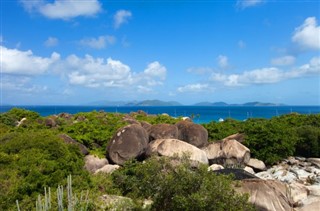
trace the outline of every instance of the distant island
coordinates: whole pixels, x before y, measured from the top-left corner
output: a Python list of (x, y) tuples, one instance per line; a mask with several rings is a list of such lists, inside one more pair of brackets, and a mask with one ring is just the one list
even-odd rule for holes
[[(98, 101), (89, 103), (88, 105), (97, 106), (184, 106), (184, 105), (178, 102), (174, 101), (170, 101), (152, 100), (145, 100), (141, 101), (133, 101), (129, 102), (121, 101)], [(223, 102), (200, 102), (189, 106), (284, 106), (284, 104), (267, 103), (261, 102), (249, 102), (242, 104), (230, 104)]]

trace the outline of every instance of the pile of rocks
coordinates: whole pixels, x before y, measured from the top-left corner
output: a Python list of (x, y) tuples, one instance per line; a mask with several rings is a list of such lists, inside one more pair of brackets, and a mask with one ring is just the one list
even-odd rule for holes
[(106, 158), (101, 159), (89, 154), (85, 158), (85, 168), (92, 173), (100, 173), (98, 172), (110, 173), (119, 168), (128, 160), (133, 159), (143, 160), (153, 155), (171, 157), (181, 157), (187, 154), (193, 163), (201, 163), (208, 164), (208, 170), (220, 171), (226, 167), (239, 168), (243, 169), (252, 175), (242, 177), (252, 179), (242, 179), (239, 185), (235, 186), (235, 190), (240, 193), (248, 193), (250, 202), (254, 204), (259, 210), (317, 210), (320, 206), (320, 158), (311, 158), (291, 157), (278, 164), (268, 169), (262, 161), (250, 157), (250, 149), (241, 144), (244, 137), (240, 134), (235, 134), (217, 142), (212, 143), (208, 143), (208, 132), (202, 125), (195, 124), (190, 121), (181, 121), (174, 125), (166, 124), (151, 125), (146, 122), (139, 122), (133, 119), (127, 119), (131, 124), (119, 129), (114, 135), (107, 147), (107, 154)]

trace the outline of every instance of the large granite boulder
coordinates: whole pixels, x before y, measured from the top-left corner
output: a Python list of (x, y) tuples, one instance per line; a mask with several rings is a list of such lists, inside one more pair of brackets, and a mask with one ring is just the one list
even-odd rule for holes
[(45, 126), (51, 128), (58, 126), (57, 125), (56, 121), (54, 117), (49, 117), (45, 119), (44, 122)]
[(253, 169), (258, 171), (262, 171), (266, 170), (266, 166), (263, 161), (253, 158), (250, 158), (249, 162), (247, 164), (248, 166), (253, 168)]
[(203, 148), (202, 149), (206, 154), (210, 163), (211, 164), (215, 163), (225, 165), (241, 165), (241, 166), (245, 165), (249, 162), (250, 158), (250, 150), (246, 147), (237, 141), (235, 140), (223, 140), (221, 141), (215, 142), (210, 144)]
[(73, 144), (77, 146), (78, 146), (78, 147), (80, 151), (83, 155), (88, 155), (89, 153), (89, 151), (86, 146), (80, 143), (73, 139), (69, 136), (65, 134), (62, 134), (58, 135), (59, 137), (60, 138), (66, 143), (69, 144)]
[(113, 137), (109, 143), (107, 147), (107, 155), (108, 159), (114, 163), (122, 166), (124, 162), (128, 160), (137, 158), (138, 160), (143, 155), (147, 147), (148, 143), (148, 137), (147, 133), (143, 127), (137, 124), (131, 124), (120, 129), (115, 133)]
[(146, 133), (149, 133), (152, 126), (153, 125), (145, 121), (141, 121), (140, 123), (143, 128), (148, 132)]
[(180, 140), (184, 141), (197, 147), (203, 147), (207, 145), (208, 143), (208, 131), (201, 125), (193, 123), (192, 122), (183, 120), (177, 123), (176, 124), (179, 133), (178, 138)]
[(292, 203), (288, 197), (288, 189), (285, 184), (275, 180), (248, 179), (239, 181), (239, 185), (234, 186), (237, 192), (242, 194), (247, 193), (249, 194), (249, 202), (255, 205), (258, 210), (279, 211), (285, 211), (292, 210)]
[(152, 141), (158, 139), (178, 139), (178, 129), (175, 125), (167, 124), (159, 124), (155, 125), (152, 125), (149, 131), (149, 141)]
[(84, 166), (86, 170), (92, 173), (94, 173), (99, 169), (103, 167), (109, 163), (107, 159), (105, 158), (99, 158), (93, 155), (88, 155), (84, 158), (85, 162), (85, 166)]
[(192, 145), (177, 139), (159, 139), (151, 142), (149, 144), (147, 151), (149, 155), (152, 154), (156, 154), (161, 156), (174, 157), (183, 157), (184, 155), (188, 155), (190, 160), (192, 161), (196, 161), (201, 163), (208, 164), (208, 160), (205, 153), (203, 151)]

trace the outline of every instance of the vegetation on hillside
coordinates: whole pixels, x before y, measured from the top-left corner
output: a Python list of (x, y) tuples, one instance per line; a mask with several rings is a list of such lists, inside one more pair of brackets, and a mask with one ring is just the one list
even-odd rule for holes
[[(126, 167), (118, 170), (111, 175), (91, 175), (83, 169), (83, 156), (75, 145), (68, 145), (59, 138), (58, 134), (67, 134), (78, 142), (83, 144), (94, 154), (105, 155), (105, 149), (110, 139), (117, 130), (131, 121), (145, 121), (151, 124), (166, 123), (173, 124), (180, 120), (164, 115), (149, 116), (141, 112), (133, 113), (129, 115), (96, 111), (71, 115), (62, 115), (46, 117), (42, 117), (36, 112), (15, 108), (0, 115), (0, 210), (16, 210), (16, 200), (18, 200), (21, 209), (26, 210), (34, 209), (38, 194), (44, 195), (44, 187), (51, 187), (54, 193), (59, 185), (66, 186), (66, 177), (71, 174), (73, 178), (73, 190), (80, 195), (80, 191), (90, 190), (90, 209), (95, 210), (99, 204), (96, 200), (103, 194), (113, 194), (131, 197), (136, 205), (135, 209), (141, 208), (143, 199), (150, 199), (154, 202), (152, 206), (152, 210), (227, 210), (247, 210), (252, 208), (246, 203), (247, 197), (234, 194), (231, 185), (232, 179), (228, 177), (218, 176), (207, 171), (204, 166), (193, 170), (185, 160), (181, 165), (177, 166), (169, 160), (152, 158), (144, 163), (133, 161), (126, 163)], [(251, 156), (264, 161), (268, 164), (272, 164), (292, 155), (308, 157), (320, 157), (320, 114), (310, 115), (291, 114), (268, 119), (249, 119), (245, 122), (228, 119), (222, 123), (213, 122), (203, 125), (208, 131), (210, 141), (217, 141), (235, 133), (245, 133), (245, 144), (251, 151)], [(27, 119), (21, 122), (22, 117)], [(16, 126), (20, 121), (20, 127)]]

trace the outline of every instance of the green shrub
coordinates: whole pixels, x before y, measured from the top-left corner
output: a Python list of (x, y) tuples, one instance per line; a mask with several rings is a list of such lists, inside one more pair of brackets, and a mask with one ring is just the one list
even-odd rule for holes
[(213, 121), (207, 124), (203, 124), (203, 125), (208, 131), (208, 137), (209, 141), (215, 141), (220, 140), (230, 135), (237, 133), (242, 130), (243, 123), (239, 121), (231, 119), (226, 119), (225, 121), (221, 122), (215, 122)]
[(199, 168), (193, 169), (187, 159), (180, 160), (181, 164), (177, 165), (172, 162), (167, 158), (152, 158), (143, 163), (139, 163), (135, 161), (126, 163), (124, 167), (114, 172), (113, 175), (114, 184), (121, 190), (123, 194), (131, 197), (140, 199), (149, 198), (154, 201), (151, 210), (193, 210), (197, 211), (206, 210), (254, 210), (253, 206), (247, 203), (249, 197), (236, 194), (231, 186), (232, 180), (229, 176), (219, 176), (207, 170), (207, 166), (203, 165)]
[(65, 178), (70, 174), (74, 175), (75, 183), (80, 187), (87, 187), (90, 183), (88, 172), (83, 171), (84, 162), (78, 148), (73, 145), (67, 145), (54, 134), (49, 131), (41, 130), (37, 131), (29, 131), (8, 133), (0, 139), (0, 155), (1, 159), (0, 166), (0, 210), (8, 210), (15, 204), (15, 200), (19, 200), (21, 207), (29, 208), (33, 202), (33, 198), (43, 191), (43, 187), (54, 186), (58, 186), (59, 182)]

